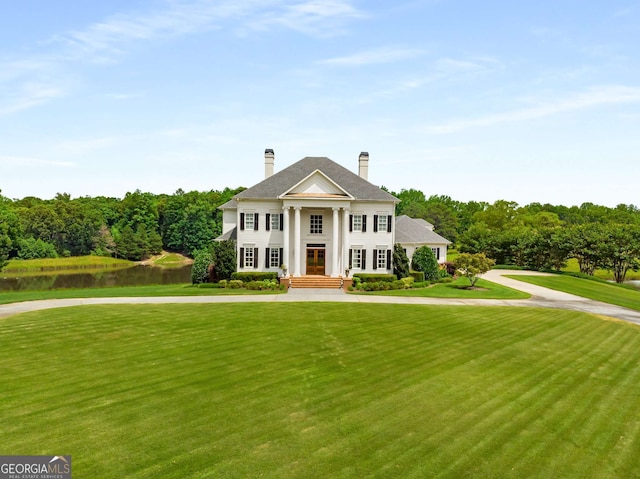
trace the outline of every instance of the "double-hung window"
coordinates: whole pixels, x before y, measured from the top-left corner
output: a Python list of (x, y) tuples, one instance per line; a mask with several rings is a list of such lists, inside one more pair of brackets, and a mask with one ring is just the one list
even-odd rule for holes
[(383, 232), (387, 231), (388, 219), (386, 215), (378, 215), (378, 224), (377, 229), (378, 231)]
[(362, 249), (358, 248), (357, 248), (352, 249), (351, 267), (354, 269), (361, 269), (362, 267)]
[(378, 249), (380, 250), (377, 250), (377, 256), (376, 260), (377, 264), (377, 269), (387, 269), (387, 250), (382, 249)]
[(254, 219), (255, 221), (255, 215), (252, 213), (248, 213), (244, 215), (244, 229), (247, 230), (254, 230), (255, 224)]
[(359, 214), (354, 214), (352, 218), (352, 231), (357, 232), (362, 232), (363, 230), (363, 215)]
[(269, 262), (268, 267), (273, 268), (278, 268), (280, 267), (282, 263), (281, 258), (281, 248), (275, 248), (271, 247), (273, 248), (268, 248), (269, 250), (268, 259), (269, 257)]
[(271, 214), (270, 217), (270, 224), (271, 230), (276, 231), (281, 229), (280, 222), (280, 215), (278, 214)]
[(248, 248), (244, 248), (244, 267), (247, 268), (254, 268), (255, 266), (255, 261), (256, 259), (254, 253), (254, 248), (252, 247), (246, 247)]

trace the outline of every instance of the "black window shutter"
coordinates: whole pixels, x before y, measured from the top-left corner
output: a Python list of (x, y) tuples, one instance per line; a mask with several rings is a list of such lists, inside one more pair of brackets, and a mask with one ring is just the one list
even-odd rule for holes
[(351, 267), (352, 263), (353, 250), (351, 248), (349, 251), (349, 257), (348, 264), (349, 262), (348, 266)]
[(361, 269), (365, 270), (366, 268), (366, 249), (363, 249), (361, 253), (362, 257), (361, 262)]
[(386, 267), (387, 269), (391, 269), (392, 265), (391, 264), (391, 251), (389, 248), (386, 253), (387, 258), (386, 259), (387, 264)]
[(349, 232), (352, 232), (353, 230), (353, 215), (349, 215)]
[(260, 214), (256, 213), (254, 215), (254, 230), (258, 231), (258, 225), (259, 215)]
[(366, 232), (366, 223), (367, 217), (366, 215), (362, 215), (362, 232)]
[(244, 230), (245, 220), (245, 215), (244, 213), (240, 213), (240, 229), (241, 231)]
[(436, 248), (436, 259), (439, 260), (440, 258), (440, 248)]
[(374, 233), (378, 231), (378, 215), (374, 215), (373, 218), (373, 223)]
[(280, 267), (283, 263), (284, 265), (283, 256), (283, 248), (279, 248), (279, 265)]
[(258, 249), (256, 246), (254, 249), (254, 262), (253, 264), (254, 268), (258, 268)]
[(269, 268), (270, 266), (270, 248), (267, 247), (265, 250), (265, 268)]
[(279, 230), (282, 231), (283, 231), (284, 227), (283, 226), (283, 222), (284, 214), (282, 213), (280, 213)]
[(270, 215), (268, 212), (266, 215), (266, 223), (265, 227), (266, 231), (270, 231)]
[(376, 249), (374, 249), (373, 252), (373, 269), (376, 270), (377, 268), (378, 261), (377, 260), (377, 254), (378, 250)]
[(389, 234), (392, 230), (392, 216), (390, 215), (388, 215), (387, 220), (387, 231)]
[(240, 268), (243, 268), (244, 266), (244, 248), (241, 247), (240, 250)]

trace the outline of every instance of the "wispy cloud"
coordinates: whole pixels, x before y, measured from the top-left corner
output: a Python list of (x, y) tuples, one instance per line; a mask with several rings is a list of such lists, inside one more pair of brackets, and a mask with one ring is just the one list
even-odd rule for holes
[(614, 86), (595, 87), (562, 100), (546, 102), (532, 107), (493, 114), (471, 119), (463, 119), (430, 126), (425, 129), (430, 133), (441, 134), (452, 133), (475, 127), (484, 127), (502, 123), (517, 122), (541, 118), (562, 113), (602, 106), (618, 104), (635, 103), (640, 102), (640, 87)]
[(163, 8), (151, 11), (123, 13), (111, 16), (80, 29), (58, 33), (43, 44), (39, 53), (23, 58), (10, 58), (0, 61), (0, 91), (9, 92), (0, 96), (0, 115), (6, 115), (42, 104), (62, 95), (65, 89), (62, 85), (76, 72), (79, 65), (117, 63), (137, 44), (194, 34), (216, 29), (241, 30), (245, 33), (264, 29), (275, 24), (305, 34), (324, 36), (335, 33), (344, 27), (345, 23), (364, 14), (353, 6), (349, 0), (166, 0)]
[(56, 85), (29, 81), (21, 85), (17, 85), (14, 89), (10, 89), (0, 96), (0, 116), (5, 116), (43, 104), (53, 99), (64, 95), (64, 90), (60, 87)]
[(309, 0), (298, 2), (293, 2), (285, 0), (269, 10), (256, 12), (255, 18), (250, 21), (246, 26), (259, 30), (265, 30), (275, 25), (280, 26), (309, 35), (319, 37), (326, 37), (338, 35), (344, 33), (346, 23), (351, 20), (364, 18), (368, 16), (361, 10), (354, 7), (351, 0)]
[(392, 63), (416, 57), (425, 54), (424, 50), (408, 48), (400, 48), (385, 47), (377, 49), (369, 50), (351, 55), (326, 59), (316, 62), (321, 65), (338, 66), (361, 66), (373, 64), (377, 64)]

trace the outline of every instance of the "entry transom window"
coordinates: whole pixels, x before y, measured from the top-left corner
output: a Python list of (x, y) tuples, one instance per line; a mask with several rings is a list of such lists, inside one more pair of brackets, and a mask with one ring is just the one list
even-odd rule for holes
[(353, 231), (356, 232), (360, 232), (364, 229), (362, 228), (363, 222), (363, 215), (359, 214), (354, 214), (353, 217)]
[(311, 216), (310, 214), (310, 234), (323, 234), (322, 215), (316, 215), (312, 214)]

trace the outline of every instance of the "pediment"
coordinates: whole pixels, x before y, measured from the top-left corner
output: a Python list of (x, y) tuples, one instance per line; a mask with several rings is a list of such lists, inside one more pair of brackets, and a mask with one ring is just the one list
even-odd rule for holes
[(331, 179), (319, 170), (316, 170), (306, 177), (283, 194), (279, 198), (319, 198), (352, 199), (352, 196)]

